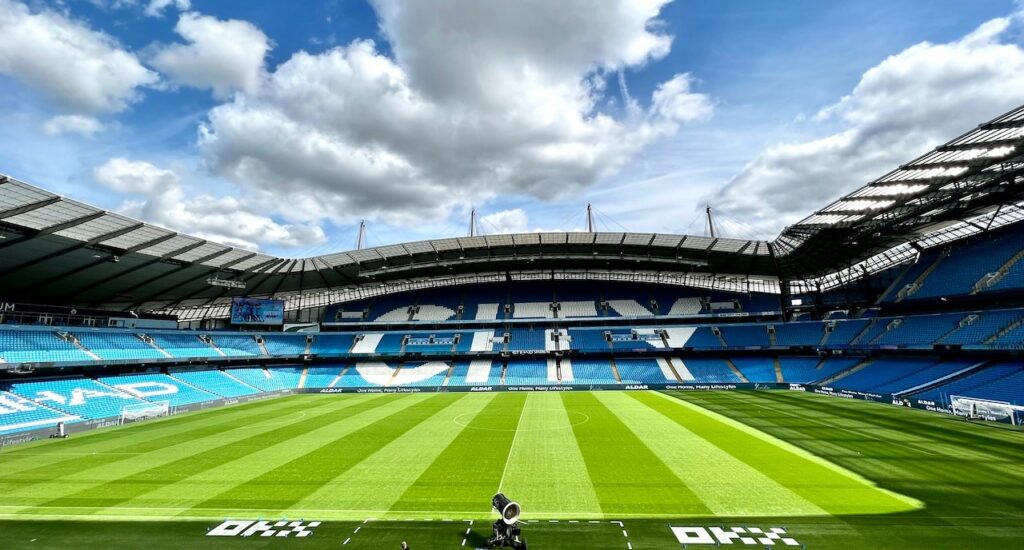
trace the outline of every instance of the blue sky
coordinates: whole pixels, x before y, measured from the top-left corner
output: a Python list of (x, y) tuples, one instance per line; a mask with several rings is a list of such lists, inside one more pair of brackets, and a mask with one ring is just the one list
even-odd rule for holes
[(9, 137), (0, 143), (0, 171), (79, 200), (215, 240), (294, 257), (352, 248), (359, 219), (368, 219), (370, 245), (464, 234), (470, 207), (477, 207), (482, 232), (582, 229), (586, 202), (594, 203), (600, 230), (702, 233), (700, 207), (709, 202), (720, 214), (720, 227), (728, 236), (767, 238), (845, 192), (986, 119), (1024, 102), (1024, 57), (1017, 4), (1009, 0), (823, 2), (819, 1), (521, 2), (437, 1), (216, 2), (201, 0), (79, 0), (60, 2), (0, 0), (0, 31), (26, 39), (0, 43), (0, 116)]

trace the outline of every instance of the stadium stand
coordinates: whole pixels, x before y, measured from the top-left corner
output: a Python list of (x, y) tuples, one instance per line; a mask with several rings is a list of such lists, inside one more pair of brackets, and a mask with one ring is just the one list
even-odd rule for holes
[(102, 359), (111, 360), (154, 359), (164, 358), (165, 355), (142, 340), (134, 332), (94, 332), (76, 331), (75, 334), (81, 345), (97, 355)]
[(200, 340), (199, 335), (194, 333), (176, 334), (162, 332), (148, 334), (159, 348), (165, 351), (174, 357), (182, 358), (201, 357), (216, 357), (220, 356), (216, 349)]
[(471, 362), (457, 362), (454, 364), (452, 374), (448, 381), (448, 386), (479, 386), (496, 385), (500, 382), (502, 366), (498, 363), (493, 363), (488, 359), (483, 360), (475, 360)]
[(505, 385), (548, 385), (557, 383), (557, 378), (549, 377), (548, 366), (545, 360), (533, 360), (524, 359), (509, 361), (505, 374)]
[(196, 371), (185, 371), (171, 372), (170, 376), (189, 385), (226, 398), (230, 398), (256, 394), (261, 392), (257, 388), (244, 383), (220, 370), (200, 370)]
[(108, 377), (101, 377), (97, 380), (105, 385), (147, 401), (168, 401), (171, 407), (175, 407), (219, 399), (219, 396), (175, 379), (165, 374), (141, 374), (137, 375), (124, 375)]
[(767, 357), (753, 358), (745, 357), (741, 358), (732, 356), (731, 361), (750, 383), (775, 383), (777, 380), (775, 370), (775, 363), (774, 358)]
[(250, 368), (234, 368), (224, 371), (229, 375), (248, 385), (265, 392), (297, 388), (303, 369), (298, 367), (278, 366)]
[(355, 335), (351, 334), (339, 334), (321, 333), (316, 335), (311, 350), (313, 354), (324, 356), (325, 355), (346, 355), (352, 347), (354, 341)]
[(6, 363), (35, 362), (57, 362), (92, 361), (93, 357), (71, 343), (61, 339), (52, 331), (10, 329), (2, 329), (0, 333), (0, 357)]
[(332, 387), (340, 377), (342, 372), (348, 365), (339, 365), (307, 367), (307, 375), (303, 387), (306, 388), (328, 388)]
[(80, 419), (76, 416), (65, 414), (53, 409), (45, 407), (24, 398), (5, 391), (0, 391), (0, 434), (9, 434), (24, 431), (56, 426), (58, 422), (70, 423)]
[(125, 405), (143, 403), (143, 401), (129, 394), (99, 383), (94, 380), (80, 377), (51, 380), (17, 382), (4, 387), (4, 389), (41, 405), (84, 419), (98, 419), (118, 416)]
[(742, 381), (728, 366), (723, 359), (716, 358), (712, 359), (704, 358), (686, 358), (675, 362), (677, 369), (681, 367), (691, 375), (693, 380), (699, 383), (741, 383)]
[(249, 335), (236, 335), (218, 334), (211, 337), (214, 345), (228, 356), (248, 356), (253, 357), (262, 355), (262, 352), (253, 337)]
[(609, 360), (574, 359), (571, 363), (575, 384), (617, 384), (618, 382), (614, 377)]
[(946, 383), (923, 391), (914, 395), (916, 398), (927, 399), (947, 404), (952, 396), (970, 397), (989, 400), (1006, 402), (1017, 405), (1024, 405), (1024, 364), (1017, 362), (1003, 362), (992, 365), (963, 377), (953, 379)]

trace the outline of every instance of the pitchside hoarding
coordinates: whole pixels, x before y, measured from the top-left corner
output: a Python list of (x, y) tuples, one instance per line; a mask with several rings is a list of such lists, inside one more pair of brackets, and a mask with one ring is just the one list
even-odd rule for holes
[(237, 297), (232, 299), (231, 312), (231, 323), (237, 325), (282, 325), (284, 320), (284, 300), (265, 300)]

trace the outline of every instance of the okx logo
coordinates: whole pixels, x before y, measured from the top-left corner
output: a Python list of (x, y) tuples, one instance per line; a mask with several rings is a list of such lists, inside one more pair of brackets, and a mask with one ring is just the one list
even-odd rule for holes
[(275, 522), (244, 520), (228, 520), (208, 531), (206, 536), (225, 537), (247, 537), (254, 536), (269, 537), (273, 536), (286, 538), (291, 536), (300, 537), (306, 537), (313, 534), (313, 530), (322, 523), (318, 521), (307, 522), (282, 520)]
[(670, 527), (680, 544), (691, 545), (729, 545), (734, 544), (774, 546), (777, 542), (789, 546), (797, 546), (801, 545), (796, 540), (787, 536), (785, 529), (776, 527), (766, 530), (755, 527), (735, 527), (731, 528), (709, 527), (674, 527)]

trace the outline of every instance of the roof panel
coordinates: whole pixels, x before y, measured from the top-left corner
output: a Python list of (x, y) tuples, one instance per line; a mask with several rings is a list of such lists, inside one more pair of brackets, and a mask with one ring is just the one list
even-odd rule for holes
[(319, 257), (320, 259), (330, 266), (334, 267), (344, 265), (351, 265), (356, 263), (354, 259), (346, 252), (341, 252)]
[(352, 258), (358, 262), (377, 260), (381, 259), (380, 255), (374, 247), (369, 249), (365, 249), (350, 251), (349, 254)]
[(0, 185), (0, 211), (7, 210), (35, 203), (51, 198), (56, 197), (57, 195), (13, 179), (9, 179), (6, 183)]
[(104, 216), (54, 233), (60, 236), (69, 238), (80, 241), (87, 241), (103, 235), (118, 231), (139, 223), (123, 216), (108, 213)]
[(160, 228), (147, 225), (120, 236), (100, 242), (104, 245), (125, 250), (171, 234), (173, 232)]
[(273, 257), (263, 254), (258, 254), (252, 258), (243, 261), (230, 267), (232, 269), (243, 271), (251, 269), (263, 263), (273, 259)]
[(239, 259), (252, 254), (252, 252), (240, 249), (232, 249), (232, 250), (224, 254), (203, 262), (201, 264), (213, 267), (219, 267), (225, 264)]
[(587, 232), (571, 232), (567, 234), (568, 238), (568, 242), (571, 244), (593, 244), (595, 238), (593, 233)]
[(514, 241), (517, 246), (527, 246), (538, 245), (540, 242), (540, 238), (538, 233), (525, 233), (521, 234), (516, 234), (512, 235)]
[(723, 238), (719, 238), (714, 244), (711, 249), (717, 252), (736, 252), (738, 251), (749, 243), (749, 241)]
[(622, 242), (624, 235), (623, 233), (595, 233), (595, 244), (616, 245)]
[(199, 238), (179, 234), (168, 240), (146, 248), (139, 251), (139, 253), (154, 256), (162, 256), (188, 246), (201, 242)]
[(191, 262), (212, 254), (218, 252), (229, 250), (229, 247), (216, 243), (209, 242), (200, 246), (173, 257), (171, 258), (176, 261)]
[(432, 241), (433, 246), (438, 252), (445, 251), (456, 250), (460, 249), (458, 239), (452, 238), (445, 239), (441, 239)]
[(710, 247), (714, 240), (713, 238), (698, 236), (686, 236), (680, 246), (682, 249), (702, 250), (706, 250)]
[(514, 245), (514, 241), (511, 235), (505, 234), (499, 234), (495, 235), (487, 235), (485, 238), (488, 246), (495, 247), (508, 247)]
[(541, 242), (544, 244), (565, 244), (567, 241), (567, 234), (558, 232), (560, 233), (540, 233)]
[(417, 241), (419, 242), (407, 243), (405, 244), (405, 248), (412, 254), (428, 253), (432, 253), (434, 250), (429, 241)]
[(101, 211), (79, 202), (64, 199), (58, 202), (17, 215), (5, 218), (5, 222), (37, 230), (44, 229)]
[(379, 247), (378, 246), (377, 250), (380, 254), (386, 258), (391, 257), (404, 256), (408, 256), (408, 253), (402, 245), (398, 244), (396, 245), (390, 245)]
[(462, 248), (464, 249), (487, 248), (487, 243), (485, 238), (481, 236), (477, 236), (475, 237), (466, 237), (458, 238), (458, 241)]
[(683, 238), (682, 236), (676, 235), (656, 234), (652, 242), (652, 246), (667, 247), (675, 248), (679, 245)]
[(622, 243), (627, 245), (642, 246), (648, 245), (651, 241), (654, 235), (649, 233), (626, 233)]

